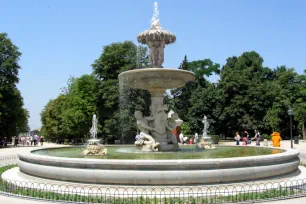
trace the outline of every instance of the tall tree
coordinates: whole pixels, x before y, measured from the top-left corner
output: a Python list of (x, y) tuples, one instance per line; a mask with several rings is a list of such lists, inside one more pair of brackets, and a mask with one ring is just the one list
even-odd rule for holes
[[(145, 100), (139, 96), (149, 96), (146, 94), (135, 94), (141, 91), (130, 90), (126, 87), (121, 87), (121, 100), (119, 100), (120, 93), (118, 76), (121, 72), (148, 66), (148, 60), (147, 49), (142, 47), (140, 48), (136, 46), (133, 42), (127, 41), (121, 43), (113, 43), (104, 47), (101, 55), (92, 65), (94, 73), (99, 80), (98, 89), (98, 102), (97, 106), (100, 125), (102, 126), (102, 137), (111, 141), (117, 139), (127, 140), (136, 134), (135, 124), (132, 124), (133, 120), (133, 110), (135, 110), (137, 104), (142, 104), (138, 101)], [(130, 97), (134, 97), (133, 100), (129, 100)], [(131, 121), (128, 123), (125, 121)], [(137, 95), (137, 97), (133, 96)]]
[(96, 89), (98, 81), (95, 76), (91, 75), (84, 75), (78, 78), (73, 78), (73, 77), (68, 80), (68, 85), (63, 94), (59, 95), (56, 99), (49, 102), (44, 109), (41, 114), (41, 118), (43, 126), (42, 129), (43, 134), (48, 138), (53, 139), (63, 137), (72, 139), (81, 138), (85, 138), (89, 136), (89, 132), (91, 125), (92, 117), (96, 112), (96, 105), (97, 95)]
[(18, 75), (20, 67), (18, 63), (21, 54), (18, 49), (18, 47), (14, 45), (8, 37), (6, 33), (0, 33), (0, 136), (10, 136), (17, 135), (21, 131), (28, 131), (28, 111), (23, 108), (23, 99), (19, 91), (16, 86), (19, 81)]
[[(199, 88), (203, 87), (207, 87), (208, 81), (204, 78), (212, 75), (213, 73), (218, 74), (220, 73), (220, 65), (213, 62), (209, 59), (200, 60), (188, 62), (187, 56), (185, 56), (179, 68), (184, 70), (193, 72), (196, 77), (196, 82), (189, 82), (183, 87), (171, 90), (171, 94), (173, 98), (174, 108), (181, 118), (181, 119), (185, 121), (189, 121), (189, 114), (188, 113), (191, 106), (191, 102), (192, 94), (197, 92)], [(199, 127), (194, 125), (192, 131)], [(195, 119), (201, 121), (199, 118)]]

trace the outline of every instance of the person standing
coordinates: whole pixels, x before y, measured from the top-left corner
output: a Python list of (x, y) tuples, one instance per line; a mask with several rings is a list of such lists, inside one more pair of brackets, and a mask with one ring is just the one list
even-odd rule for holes
[(24, 147), (25, 146), (26, 140), (25, 141), (25, 136), (21, 136), (21, 143)]
[(34, 146), (36, 146), (38, 142), (39, 137), (38, 136), (36, 133), (33, 138), (34, 142)]
[(260, 146), (260, 141), (261, 137), (260, 139), (261, 136), (259, 132), (260, 131), (254, 131), (256, 132), (255, 137), (257, 147), (258, 146)]
[(31, 142), (30, 141), (30, 136), (28, 134), (26, 137), (26, 142), (27, 146), (29, 146)]
[(239, 132), (236, 132), (235, 141), (236, 139), (236, 145), (240, 145), (240, 140), (241, 138)]
[(244, 131), (243, 136), (243, 141), (247, 141), (245, 143), (246, 146), (247, 144), (249, 139), (249, 135), (247, 131)]
[(15, 135), (14, 138), (14, 147), (18, 147), (19, 140)]
[(3, 145), (5, 147), (7, 147), (7, 137), (4, 137), (4, 138), (3, 142), (4, 140)]
[(180, 142), (182, 144), (184, 144), (184, 136), (182, 132), (181, 132), (179, 136)]
[(30, 141), (31, 147), (33, 145), (34, 141), (34, 139), (32, 135), (30, 135)]
[(40, 138), (40, 143), (42, 147), (44, 142), (44, 137), (42, 135)]
[(272, 135), (272, 140), (271, 138), (273, 145), (273, 147), (280, 147), (280, 142), (282, 139), (279, 132), (274, 132), (270, 135)]

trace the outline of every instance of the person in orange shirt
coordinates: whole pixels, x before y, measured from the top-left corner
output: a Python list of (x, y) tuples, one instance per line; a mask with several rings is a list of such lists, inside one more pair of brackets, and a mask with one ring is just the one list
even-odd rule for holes
[(271, 139), (273, 143), (273, 147), (280, 147), (280, 142), (282, 139), (280, 135), (280, 133), (276, 132), (274, 132), (270, 135), (272, 135), (272, 139)]

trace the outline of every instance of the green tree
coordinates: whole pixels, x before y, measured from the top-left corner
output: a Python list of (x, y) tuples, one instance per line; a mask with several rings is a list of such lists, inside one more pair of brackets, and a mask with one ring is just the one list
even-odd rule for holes
[(91, 125), (92, 120), (92, 116), (96, 113), (96, 107), (97, 93), (96, 89), (98, 82), (95, 76), (91, 75), (84, 75), (76, 79), (72, 77), (68, 80), (68, 86), (64, 89), (64, 93), (60, 95), (55, 99), (50, 101), (45, 107), (41, 114), (42, 128), (43, 135), (50, 139), (54, 140), (58, 138), (62, 140), (65, 138), (73, 139), (80, 138), (85, 138), (89, 136), (89, 132)]
[(303, 130), (302, 131), (303, 139), (306, 140), (306, 74), (306, 70), (304, 70), (304, 74), (299, 76), (298, 81), (299, 86), (298, 87), (299, 91), (294, 104), (293, 106), (294, 114), (295, 112), (294, 117), (298, 122), (298, 127)]
[(188, 62), (187, 55), (185, 55), (183, 60), (179, 67), (179, 69), (184, 70), (188, 70)]
[(233, 135), (234, 131), (260, 129), (264, 128), (263, 118), (266, 114), (266, 110), (271, 106), (272, 101), (267, 100), (270, 96), (270, 90), (266, 87), (269, 87), (269, 79), (268, 77), (271, 70), (262, 66), (263, 59), (257, 52), (246, 52), (238, 57), (234, 56), (227, 59), (227, 63), (223, 67), (221, 71), (221, 77), (218, 86), (219, 91), (217, 111), (219, 116), (220, 129), (218, 130), (228, 135)]
[[(104, 139), (111, 141), (118, 139), (129, 141), (133, 135), (133, 139), (136, 132), (133, 115), (137, 104), (144, 104), (141, 100), (148, 100), (141, 97), (144, 96), (148, 97), (148, 94), (139, 90), (131, 90), (126, 87), (119, 87), (118, 75), (122, 72), (137, 68), (145, 67), (149, 66), (148, 59), (147, 49), (142, 47), (138, 47), (132, 42), (126, 41), (122, 43), (113, 43), (104, 47), (102, 53), (92, 66), (94, 73), (99, 80), (98, 87), (98, 96), (97, 105), (99, 122), (102, 127), (102, 131), (101, 133)], [(138, 95), (131, 100), (129, 99), (136, 95)]]
[[(220, 71), (220, 65), (213, 62), (209, 59), (200, 60), (188, 62), (187, 56), (185, 56), (179, 68), (185, 70), (190, 71), (194, 73), (196, 77), (196, 82), (189, 82), (183, 87), (171, 90), (172, 100), (173, 105), (175, 110), (181, 118), (183, 120), (189, 123), (192, 131), (199, 131), (201, 120), (204, 114), (208, 114), (194, 107), (200, 107), (199, 102), (203, 105), (200, 100), (202, 100), (209, 95), (200, 96), (199, 93), (204, 93), (206, 88), (213, 89), (215, 85), (213, 85), (204, 78), (210, 76), (214, 73), (219, 75)], [(205, 109), (204, 106), (201, 106), (201, 110)], [(205, 106), (210, 104), (204, 104)], [(191, 111), (195, 109), (195, 112)]]
[(41, 120), (42, 124), (41, 133), (43, 135), (48, 139), (55, 141), (56, 139), (65, 140), (63, 139), (70, 135), (71, 134), (64, 131), (63, 130), (63, 126), (66, 124), (63, 124), (62, 119), (63, 112), (68, 108), (68, 99), (66, 95), (62, 94), (55, 99), (54, 100), (50, 100), (41, 113)]
[(20, 67), (18, 63), (21, 54), (18, 49), (12, 42), (8, 37), (6, 33), (0, 33), (0, 137), (17, 135), (19, 132), (23, 132), (28, 130), (28, 119), (29, 115), (27, 110), (23, 108), (23, 99), (19, 91), (16, 86), (19, 81), (18, 75)]
[(273, 72), (272, 76), (274, 81), (271, 81), (270, 92), (268, 93), (272, 96), (270, 100), (273, 102), (272, 107), (268, 108), (266, 117), (264, 119), (267, 127), (271, 127), (272, 130), (276, 130), (280, 131), (282, 135), (289, 135), (289, 117), (287, 112), (290, 106), (292, 107), (295, 114), (293, 123), (294, 127), (294, 134), (298, 134), (298, 126), (302, 127), (303, 123), (304, 111), (303, 107), (305, 107), (304, 93), (303, 82), (303, 77), (299, 75), (295, 72), (293, 68), (286, 68), (285, 66), (281, 66), (276, 68)]

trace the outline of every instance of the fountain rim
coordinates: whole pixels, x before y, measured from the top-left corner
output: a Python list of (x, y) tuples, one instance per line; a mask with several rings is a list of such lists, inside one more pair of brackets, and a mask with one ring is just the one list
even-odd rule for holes
[(174, 68), (140, 68), (138, 69), (134, 69), (122, 72), (118, 75), (118, 79), (119, 78), (124, 75), (127, 74), (133, 73), (146, 72), (174, 72), (179, 73), (177, 72), (189, 74), (194, 77), (195, 80), (195, 76), (193, 72), (185, 70), (182, 70)]
[[(140, 162), (145, 165), (155, 163), (167, 163), (171, 162), (171, 163), (179, 161), (182, 164), (187, 164), (191, 162), (199, 162), (202, 164), (209, 164), (215, 162), (234, 161), (238, 161), (242, 162), (251, 161), (254, 159), (258, 160), (259, 158), (266, 159), (275, 158), (279, 158), (289, 156), (297, 156), (301, 153), (298, 150), (272, 147), (263, 147), (259, 146), (254, 148), (263, 148), (283, 150), (284, 151), (276, 154), (259, 155), (255, 156), (236, 157), (220, 158), (198, 159), (162, 159), (164, 160), (158, 159), (120, 159), (103, 159), (85, 158), (81, 158), (61, 157), (44, 155), (34, 154), (33, 152), (41, 150), (53, 149), (70, 148), (76, 148), (74, 147), (52, 147), (36, 149), (25, 153), (19, 153), (18, 155), (19, 159), (24, 158), (48, 160), (50, 161), (54, 159), (59, 162), (70, 161), (70, 163), (74, 161), (83, 162), (87, 162), (91, 161), (97, 163), (118, 163), (123, 162), (127, 163), (136, 162)], [(237, 146), (221, 145), (217, 146), (230, 147), (235, 147)], [(119, 145), (111, 145), (114, 146), (121, 146)], [(245, 148), (250, 148), (248, 147), (242, 147)]]

